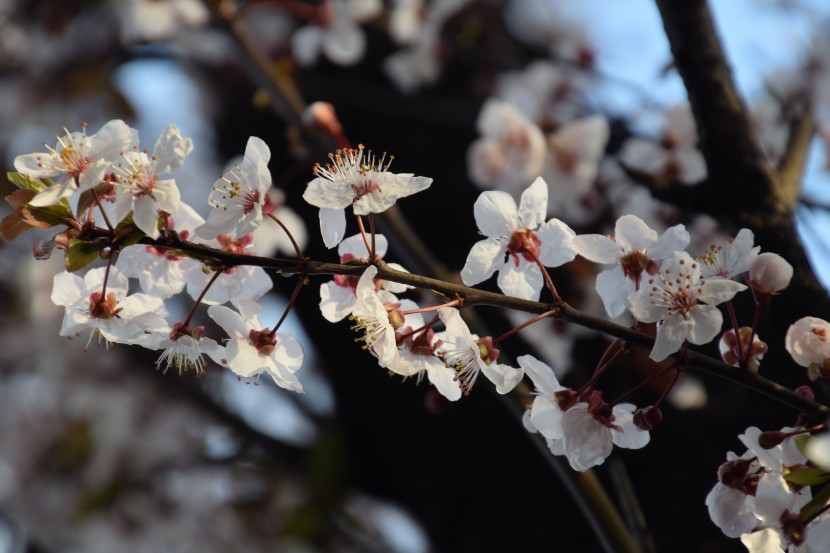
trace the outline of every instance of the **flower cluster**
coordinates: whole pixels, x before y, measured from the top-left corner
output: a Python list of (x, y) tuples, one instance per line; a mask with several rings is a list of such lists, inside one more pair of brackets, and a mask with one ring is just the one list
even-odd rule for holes
[(740, 456), (730, 452), (718, 471), (718, 481), (707, 496), (706, 503), (713, 521), (728, 537), (739, 537), (750, 552), (821, 551), (830, 539), (830, 517), (812, 515), (820, 512), (821, 502), (818, 511), (813, 511), (816, 505), (812, 500), (810, 484), (819, 483), (823, 478), (814, 478), (815, 470), (807, 466), (807, 460), (798, 449), (792, 436), (804, 433), (800, 429), (784, 428), (780, 431), (762, 433), (758, 428), (750, 427), (739, 438), (748, 450)]
[[(88, 332), (87, 346), (93, 339), (110, 343), (134, 344), (160, 351), (158, 365), (166, 371), (170, 367), (204, 373), (205, 355), (247, 380), (267, 371), (281, 387), (300, 392), (304, 389), (294, 374), (302, 366), (303, 350), (292, 335), (263, 328), (258, 318), (259, 307), (255, 302), (273, 287), (271, 280), (261, 267), (224, 262), (222, 256), (254, 255), (252, 233), (275, 208), (269, 202), (270, 175), (267, 165), (270, 153), (263, 140), (251, 137), (242, 162), (218, 178), (209, 199), (212, 210), (206, 222), (192, 207), (183, 202), (175, 179), (170, 175), (181, 167), (194, 145), (172, 124), (163, 131), (151, 152), (140, 149), (138, 133), (119, 120), (113, 120), (93, 134), (66, 131), (55, 147), (47, 147), (46, 151), (16, 157), (14, 178), (31, 207), (40, 208), (38, 217), (22, 209), (6, 218), (4, 229), (24, 222), (22, 216), (44, 229), (60, 221), (68, 226), (44, 249), (47, 253), (56, 247), (65, 250), (67, 270), (55, 276), (51, 301), (66, 309), (60, 335), (71, 337)], [(191, 323), (198, 304), (212, 305), (209, 315), (229, 334), (225, 341), (206, 336), (204, 326)], [(195, 303), (184, 321), (169, 322), (165, 302), (185, 290)], [(106, 266), (90, 269), (83, 278), (74, 273), (100, 257), (106, 259)], [(220, 254), (199, 257), (183, 250), (186, 244)], [(142, 293), (128, 294), (129, 278), (137, 279)], [(95, 225), (98, 217), (106, 224), (104, 229)], [(232, 303), (238, 312), (220, 304)]]
[[(761, 308), (787, 287), (794, 270), (779, 254), (761, 252), (748, 228), (693, 255), (690, 234), (682, 224), (658, 233), (636, 214), (618, 217), (613, 235), (580, 234), (549, 214), (553, 188), (540, 172), (560, 182), (569, 178), (579, 197), (596, 175), (592, 167), (608, 134), (601, 118), (570, 122), (545, 140), (517, 109), (494, 101), (487, 106), (480, 126), (485, 135), (469, 153), (493, 164), (475, 175), (481, 185), (497, 182), (521, 194), (518, 202), (507, 190), (484, 190), (472, 208), (482, 240), (473, 244), (459, 275), (466, 286), (478, 285), (496, 274), (499, 290), (541, 314), (521, 322), (501, 336), (480, 336), (471, 331), (458, 308), (477, 291), (472, 289), (431, 299), (402, 297), (416, 286), (430, 288), (400, 265), (385, 262), (390, 240), (375, 231), (374, 218), (401, 199), (430, 188), (432, 178), (388, 171), (394, 156), (377, 156), (362, 146), (336, 150), (327, 166), (316, 165), (302, 197), (320, 210), (320, 231), (327, 248), (338, 247), (339, 265), (332, 280), (320, 285), (320, 312), (332, 324), (348, 318), (360, 345), (390, 374), (427, 382), (451, 402), (471, 393), (478, 381), (490, 381), (499, 395), (511, 392), (528, 376), (534, 390), (524, 418), (525, 429), (542, 437), (553, 454), (564, 456), (575, 470), (584, 471), (603, 463), (615, 446), (626, 449), (643, 448), (662, 419), (660, 407), (684, 369), (685, 347), (710, 343), (722, 333), (723, 315), (718, 306), (727, 302), (731, 326), (719, 340), (723, 360), (741, 370), (756, 372), (768, 346), (755, 334)], [(55, 276), (51, 300), (66, 310), (59, 334), (71, 337), (88, 332), (87, 342), (132, 344), (159, 351), (159, 368), (204, 373), (208, 358), (248, 382), (267, 373), (280, 388), (300, 393), (305, 390), (298, 373), (304, 358), (302, 345), (279, 327), (316, 266), (303, 255), (301, 242), (279, 218), (269, 168), (270, 150), (263, 140), (251, 136), (241, 160), (217, 178), (210, 192), (206, 219), (183, 201), (174, 176), (194, 147), (172, 124), (155, 143), (152, 153), (139, 147), (138, 133), (121, 121), (110, 121), (96, 134), (68, 131), (44, 152), (18, 156), (10, 179), (20, 188), (9, 202), (15, 209), (2, 223), (3, 236), (12, 238), (27, 229), (66, 226), (40, 252), (45, 257), (55, 248), (64, 250), (67, 270)], [(630, 316), (636, 329), (654, 334), (650, 358), (662, 364), (657, 376), (673, 372), (672, 382), (655, 403), (640, 409), (626, 400), (646, 382), (607, 402), (597, 383), (628, 350), (620, 341), (611, 342), (588, 381), (577, 387), (562, 386), (550, 366), (530, 355), (518, 356), (516, 368), (502, 356), (502, 341), (544, 319), (553, 320), (564, 305), (548, 269), (572, 263), (578, 255), (600, 266), (595, 283), (596, 300), (612, 318)], [(791, 546), (808, 550), (830, 533), (826, 515), (809, 513), (811, 490), (794, 475), (811, 468), (790, 438), (807, 430), (787, 429), (766, 434), (752, 427), (740, 438), (749, 450), (740, 456), (730, 453), (706, 502), (715, 523), (754, 551), (775, 551)], [(267, 218), (278, 224), (269, 230), (285, 236), (297, 258), (290, 270), (302, 274), (284, 314), (272, 328), (262, 323), (260, 300), (273, 286), (253, 248)], [(808, 317), (795, 323), (787, 334), (786, 348), (812, 379), (830, 377), (830, 353), (826, 338), (828, 322)], [(752, 326), (739, 326), (730, 301), (744, 290), (751, 290), (757, 310)], [(170, 321), (166, 302), (184, 291), (195, 301), (184, 320)], [(201, 303), (226, 336), (208, 336), (205, 326), (194, 321)], [(360, 232), (345, 239), (349, 207)], [(552, 298), (546, 312), (539, 308), (544, 288)], [(142, 292), (129, 294), (130, 279), (136, 279)], [(830, 458), (819, 440), (816, 459)], [(75, 273), (101, 258), (106, 265)], [(498, 159), (484, 154), (493, 148), (506, 155)], [(538, 174), (528, 187), (518, 190), (532, 173)]]

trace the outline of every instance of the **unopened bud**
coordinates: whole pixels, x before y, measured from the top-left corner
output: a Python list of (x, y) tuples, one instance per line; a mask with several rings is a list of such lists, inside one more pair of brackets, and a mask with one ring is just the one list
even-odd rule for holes
[(747, 279), (758, 303), (763, 303), (772, 295), (778, 294), (788, 286), (793, 275), (793, 267), (784, 258), (777, 254), (767, 252), (760, 254), (755, 258), (750, 266)]
[(812, 388), (806, 385), (802, 385), (795, 389), (795, 393), (796, 393), (811, 400), (815, 400), (815, 394)]
[(751, 465), (751, 461), (740, 459), (727, 462), (721, 465), (718, 470), (718, 478), (721, 483), (730, 488), (740, 488), (746, 479)]
[(660, 410), (657, 406), (649, 406), (636, 410), (633, 416), (633, 422), (637, 428), (646, 431), (650, 431), (657, 427), (662, 421), (662, 414)]
[(56, 243), (54, 240), (39, 240), (32, 248), (34, 258), (38, 260), (45, 260), (50, 258), (52, 251), (55, 247)]
[(768, 450), (780, 445), (788, 436), (788, 435), (780, 431), (766, 431), (759, 434), (758, 442), (761, 448)]
[(309, 105), (303, 113), (302, 120), (305, 125), (311, 128), (322, 131), (331, 136), (338, 136), (342, 134), (342, 128), (333, 105), (327, 102), (322, 102), (318, 101)]

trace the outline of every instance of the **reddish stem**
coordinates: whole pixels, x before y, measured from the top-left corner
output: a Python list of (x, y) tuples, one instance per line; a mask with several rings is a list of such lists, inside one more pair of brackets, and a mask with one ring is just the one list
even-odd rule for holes
[(518, 332), (526, 327), (539, 321), (555, 314), (558, 310), (550, 310), (550, 311), (540, 314), (519, 325), (493, 340), (493, 344), (494, 346), (498, 344), (507, 338)]

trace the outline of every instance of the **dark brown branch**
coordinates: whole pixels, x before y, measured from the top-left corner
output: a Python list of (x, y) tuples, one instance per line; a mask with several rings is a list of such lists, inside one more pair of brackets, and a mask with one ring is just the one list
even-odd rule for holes
[[(708, 178), (704, 186), (696, 187), (700, 197), (697, 201), (707, 206), (706, 212), (717, 219), (732, 233), (743, 227), (753, 229), (757, 243), (765, 250), (780, 253), (795, 267), (795, 273), (788, 292), (791, 301), (774, 304), (771, 319), (783, 335), (789, 324), (806, 315), (830, 319), (830, 299), (815, 274), (797, 232), (794, 215), (796, 182), (794, 170), (787, 170), (789, 182), (779, 182), (780, 177), (766, 161), (754, 137), (747, 112), (737, 93), (707, 5), (706, 0), (656, 0), (677, 69), (684, 82), (697, 126), (700, 148), (707, 164)], [(800, 143), (808, 129), (804, 128), (794, 134), (790, 144)], [(802, 164), (794, 150), (786, 163), (788, 167)]]
[[(601, 318), (592, 316), (575, 309), (562, 300), (549, 303), (526, 300), (392, 269), (382, 261), (377, 262), (377, 277), (431, 291), (449, 299), (462, 298), (464, 306), (489, 305), (530, 313), (542, 314), (552, 310), (556, 311), (556, 318), (604, 333), (645, 349), (651, 349), (654, 344), (654, 338), (646, 334)], [(195, 253), (198, 258), (216, 260), (216, 264), (224, 267), (251, 265), (275, 270), (284, 275), (322, 275), (335, 274), (358, 276), (365, 270), (366, 265), (328, 263), (313, 261), (299, 262), (295, 260), (242, 255), (216, 250), (197, 244), (181, 240), (174, 233), (171, 239), (162, 241), (145, 238), (142, 243), (162, 247), (170, 247), (175, 243), (175, 249), (184, 253)], [(685, 367), (707, 372), (733, 382), (741, 384), (806, 414), (811, 418), (822, 421), (830, 417), (830, 408), (806, 398), (772, 381), (750, 372), (694, 352), (688, 352), (685, 357)]]
[(770, 197), (773, 192), (774, 176), (755, 139), (747, 112), (737, 92), (707, 4), (705, 0), (656, 0), (677, 69), (684, 82), (695, 119), (699, 136), (699, 146), (706, 162), (712, 188), (720, 194), (722, 211), (726, 213), (733, 212), (740, 201), (746, 197)]
[(784, 154), (777, 169), (779, 190), (779, 195), (793, 210), (798, 199), (802, 179), (807, 161), (810, 144), (815, 132), (812, 109), (804, 108), (802, 113), (791, 121), (788, 140)]

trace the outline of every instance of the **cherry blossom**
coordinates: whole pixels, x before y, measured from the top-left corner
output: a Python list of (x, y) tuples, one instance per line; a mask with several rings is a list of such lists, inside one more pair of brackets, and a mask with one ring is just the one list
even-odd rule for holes
[(636, 407), (630, 404), (620, 404), (613, 407), (610, 417), (601, 415), (592, 409), (591, 404), (582, 402), (573, 406), (565, 412), (562, 418), (562, 448), (573, 470), (583, 471), (603, 463), (613, 449), (613, 445), (624, 448), (635, 449), (644, 447), (650, 441), (649, 433), (636, 427), (633, 422), (633, 413)]
[[(396, 334), (396, 340), (398, 344), (398, 355), (388, 367), (390, 371), (407, 377), (414, 376), (419, 384), (425, 374), (428, 379), (444, 397), (451, 401), (456, 401), (462, 397), (462, 390), (457, 380), (455, 371), (447, 367), (444, 361), (436, 354), (442, 343), (439, 333), (435, 333), (431, 327), (424, 328), (423, 317), (418, 313), (406, 314), (404, 327), (399, 328)], [(406, 304), (402, 301), (401, 307), (404, 308)]]
[(637, 320), (648, 323), (659, 322), (655, 344), (650, 355), (651, 360), (661, 361), (680, 349), (686, 340), (697, 345), (708, 343), (719, 333), (722, 323), (722, 313), (714, 306), (731, 299), (737, 292), (747, 289), (744, 285), (726, 279), (712, 279), (704, 280), (700, 278), (700, 265), (684, 252), (674, 252), (671, 257), (664, 261), (658, 275), (649, 279), (648, 284), (631, 296), (631, 313)]
[(358, 23), (371, 19), (380, 13), (382, 6), (378, 0), (324, 0), (319, 9), (319, 20), (296, 31), (290, 40), (295, 59), (300, 65), (307, 66), (314, 64), (322, 51), (333, 62), (339, 65), (352, 65), (361, 59), (365, 50), (365, 36)]
[(793, 267), (782, 257), (776, 253), (765, 252), (754, 258), (750, 266), (747, 280), (758, 301), (765, 301), (768, 297), (779, 293), (788, 286), (793, 275)]
[(229, 336), (223, 357), (217, 362), (229, 368), (240, 377), (258, 379), (261, 374), (266, 373), (270, 375), (278, 386), (299, 393), (303, 393), (303, 387), (295, 374), (302, 366), (304, 355), (300, 344), (290, 333), (274, 332), (264, 327), (258, 315), (262, 307), (253, 302), (244, 300), (235, 303), (239, 313), (225, 306), (213, 305), (209, 307), (208, 314)]
[[(226, 269), (220, 269), (222, 273), (215, 281), (202, 299), (202, 303), (211, 305), (243, 300), (256, 301), (273, 287), (273, 282), (262, 267), (250, 265), (242, 265)], [(199, 264), (188, 269), (185, 274), (187, 292), (193, 299), (197, 299), (212, 278), (215, 269)], [(253, 255), (251, 249), (253, 236), (249, 234), (235, 240), (227, 235), (219, 235), (217, 239), (204, 242), (208, 246), (233, 253)]]
[(373, 265), (366, 268), (359, 280), (355, 290), (356, 302), (349, 318), (355, 322), (353, 329), (363, 335), (357, 340), (365, 342), (363, 348), (368, 350), (377, 357), (381, 367), (389, 367), (395, 360), (398, 354), (395, 334), (395, 330), (404, 325), (404, 318), (400, 314), (400, 303), (385, 302), (383, 298), (378, 294), (374, 280), (377, 273), (377, 267)]
[(718, 481), (707, 495), (705, 502), (710, 518), (723, 532), (728, 537), (736, 538), (755, 529), (758, 522), (754, 514), (747, 504), (747, 497), (755, 494), (758, 481), (763, 474), (765, 470), (752, 455), (748, 450), (740, 458), (732, 452), (727, 452), (727, 461), (718, 468)]
[(154, 345), (153, 349), (159, 349), (163, 350), (156, 363), (158, 367), (163, 367), (165, 374), (171, 366), (178, 370), (180, 375), (183, 371), (194, 370), (198, 376), (204, 374), (204, 355), (206, 354), (218, 363), (225, 357), (225, 348), (212, 339), (204, 335), (204, 327), (197, 327), (192, 330), (177, 324), (167, 333), (167, 337), (160, 340)]
[[(747, 505), (754, 514), (763, 528), (749, 535), (743, 534), (740, 540), (752, 551), (775, 551), (775, 545), (782, 553), (788, 549), (787, 545), (801, 546), (808, 535), (805, 524), (799, 515), (799, 511), (812, 497), (809, 486), (797, 492), (793, 492), (781, 472), (771, 471), (760, 478), (755, 495), (747, 498)], [(810, 552), (811, 548), (794, 547), (793, 553)]]
[[(757, 372), (761, 361), (768, 350), (767, 344), (761, 341), (759, 337), (753, 331), (751, 327), (740, 327), (737, 338), (733, 328), (724, 333), (719, 342), (719, 349), (721, 356), (726, 363), (735, 366), (740, 366), (742, 354), (747, 359), (746, 364), (746, 368), (753, 372)], [(752, 336), (752, 345), (750, 346), (750, 336)], [(740, 346), (737, 344), (740, 339)]]
[(750, 229), (741, 229), (733, 240), (727, 240), (722, 244), (711, 244), (704, 254), (695, 257), (701, 263), (701, 274), (702, 278), (720, 277), (730, 279), (735, 279), (747, 271), (760, 250), (760, 246), (754, 246), (754, 235)]
[(785, 348), (798, 364), (809, 369), (808, 374), (812, 380), (830, 375), (830, 342), (828, 342), (828, 334), (830, 334), (830, 323), (816, 317), (804, 317), (789, 327), (785, 340)]
[(658, 269), (657, 261), (667, 258), (675, 251), (682, 250), (689, 244), (690, 238), (689, 234), (682, 225), (673, 226), (659, 236), (638, 217), (631, 215), (624, 215), (617, 220), (614, 237), (602, 235), (581, 235), (574, 238), (572, 244), (577, 253), (594, 263), (614, 264), (599, 274), (596, 280), (596, 288), (610, 317), (618, 317), (623, 314), (628, 306), (631, 293), (639, 290), (645, 274), (654, 275)]
[(122, 159), (114, 168), (113, 182), (116, 192), (116, 219), (121, 220), (132, 210), (136, 226), (151, 237), (155, 237), (158, 227), (159, 211), (173, 213), (178, 210), (180, 203), (180, 193), (174, 179), (159, 179), (161, 175), (171, 173), (182, 166), (185, 158), (193, 149), (192, 139), (181, 137), (180, 130), (174, 125), (169, 125), (157, 140), (152, 155), (148, 156), (146, 152), (135, 150), (124, 152)]
[(707, 170), (703, 156), (697, 148), (698, 137), (695, 122), (688, 104), (681, 104), (666, 112), (666, 118), (661, 144), (639, 138), (628, 139), (620, 154), (620, 160), (624, 164), (640, 170), (669, 178), (687, 185), (694, 185), (707, 177)]
[[(350, 315), (357, 301), (356, 290), (359, 278), (336, 274), (333, 280), (322, 284), (320, 288), (320, 308), (324, 318), (331, 322), (337, 322)], [(368, 252), (362, 235), (358, 234), (341, 241), (338, 248), (341, 263), (346, 263), (356, 260), (368, 262)], [(398, 301), (394, 294), (403, 293), (409, 287), (394, 282), (382, 280), (375, 280), (375, 289), (384, 303), (393, 303)], [(376, 234), (375, 239), (376, 255), (381, 259), (385, 254), (388, 247), (387, 239), (382, 234)], [(399, 264), (389, 263), (389, 267), (397, 270), (406, 271)]]
[(205, 5), (198, 0), (125, 0), (115, 4), (120, 21), (122, 39), (127, 42), (140, 41), (158, 41), (173, 37), (184, 28), (191, 27), (201, 27), (209, 21), (209, 12)]
[(592, 187), (597, 176), (599, 162), (603, 155), (610, 131), (607, 120), (601, 116), (593, 116), (566, 123), (548, 138), (548, 150), (543, 175), (550, 184), (550, 196), (556, 213), (567, 213)]
[(543, 128), (558, 126), (563, 122), (575, 119), (582, 108), (579, 101), (588, 83), (582, 72), (570, 71), (548, 60), (539, 59), (530, 63), (522, 70), (502, 73), (499, 78), (494, 95), (513, 105), (531, 121)]
[(166, 312), (163, 302), (160, 298), (141, 293), (128, 295), (128, 279), (114, 267), (110, 267), (104, 291), (105, 268), (96, 268), (87, 272), (83, 279), (76, 275), (65, 271), (56, 275), (53, 280), (53, 289), (50, 297), (53, 303), (66, 308), (60, 332), (60, 336), (73, 336), (87, 329), (91, 330), (87, 346), (94, 336), (102, 338), (108, 342), (119, 343), (135, 343), (150, 329), (164, 327)]
[[(557, 394), (568, 389), (559, 383), (551, 367), (530, 355), (524, 355), (517, 358), (517, 362), (530, 378), (535, 387), (535, 397), (530, 410), (526, 411), (525, 426), (530, 430), (539, 433), (548, 440), (558, 440), (563, 438), (562, 419), (564, 412)], [(562, 399), (567, 399), (569, 395), (564, 395)]]
[[(731, 452), (727, 454), (727, 462), (720, 466), (718, 473), (718, 482), (707, 495), (706, 502), (711, 519), (729, 538), (747, 535), (760, 524), (777, 523), (785, 507), (803, 506), (810, 498), (809, 488), (792, 489), (788, 486), (780, 487), (785, 473), (804, 464), (806, 460), (799, 452), (793, 440), (785, 439), (773, 447), (765, 448), (759, 442), (762, 432), (756, 427), (751, 427), (738, 437), (747, 448), (746, 452), (739, 457)], [(784, 427), (780, 432), (787, 434), (797, 429)], [(761, 538), (757, 532), (751, 542)]]
[(482, 136), (469, 147), (467, 158), (468, 171), (472, 181), (481, 188), (494, 188), (514, 194), (528, 186), (542, 171), (545, 159), (546, 145), (545, 139), (540, 129), (513, 106), (501, 100), (491, 99), (484, 104), (477, 121), (477, 129)]
[(121, 120), (113, 120), (106, 123), (95, 135), (87, 136), (85, 124), (82, 132), (70, 132), (65, 129), (65, 137), (58, 136), (55, 148), (47, 146), (47, 152), (21, 155), (16, 157), (14, 161), (15, 170), (38, 178), (57, 177), (53, 184), (34, 197), (29, 203), (34, 206), (49, 206), (78, 192), (89, 190), (101, 183), (110, 164), (118, 160), (122, 152), (138, 142), (137, 132), (129, 127)]
[[(142, 290), (146, 293), (166, 299), (182, 291), (187, 283), (187, 275), (194, 269), (201, 269), (201, 264), (196, 260), (178, 255), (167, 248), (135, 244), (127, 247), (118, 256), (116, 267), (128, 277), (138, 278)], [(180, 203), (179, 208), (175, 213), (167, 218), (167, 228), (175, 230), (182, 239), (188, 239), (195, 228), (204, 223), (204, 219), (185, 203)]]
[(268, 165), (271, 152), (263, 140), (252, 136), (248, 141), (242, 162), (227, 170), (214, 184), (208, 200), (213, 208), (208, 216), (207, 222), (196, 231), (197, 236), (211, 240), (220, 234), (227, 234), (238, 237), (251, 233), (262, 223), (263, 211), (269, 200), (267, 193), (272, 183)]
[(393, 206), (397, 199), (408, 196), (428, 188), (432, 184), (432, 179), (411, 174), (395, 174), (388, 171), (394, 157), (385, 154), (379, 159), (361, 145), (356, 149), (344, 149), (329, 155), (331, 163), (325, 167), (317, 164), (314, 171), (317, 177), (309, 183), (302, 197), (310, 204), (320, 208), (320, 221), (322, 234), (325, 245), (329, 248), (336, 246), (344, 237), (346, 225), (344, 209), (351, 205), (355, 215), (366, 215), (370, 213), (380, 213)]
[(387, 57), (382, 64), (384, 70), (396, 86), (403, 92), (409, 94), (416, 92), (420, 87), (434, 83), (441, 74), (443, 58), (442, 30), (446, 21), (471, 2), (471, 0), (433, 0), (424, 5), (423, 0), (397, 0), (390, 15), (390, 33), (393, 39), (408, 46)]
[(479, 373), (483, 373), (489, 380), (495, 384), (498, 393), (505, 394), (509, 392), (521, 381), (524, 370), (496, 363), (499, 352), (492, 344), (492, 339), (488, 337), (480, 339), (475, 335), (471, 333), (456, 309), (446, 308), (439, 309), (439, 316), (446, 326), (446, 332), (440, 335), (443, 342), (438, 351), (443, 357), (447, 366), (455, 369), (457, 379), (460, 383), (463, 393), (468, 394), (477, 380)]
[(576, 254), (570, 243), (575, 234), (566, 224), (554, 218), (544, 223), (547, 206), (548, 186), (542, 178), (538, 178), (522, 194), (520, 207), (507, 192), (495, 191), (482, 192), (474, 206), (475, 219), (480, 230), (487, 238), (475, 244), (469, 254), (460, 276), (466, 285), (474, 285), (490, 277), (494, 272), (499, 271), (498, 285), (505, 294), (532, 300), (539, 298), (544, 279), (537, 261), (546, 266), (556, 267), (572, 260)]

